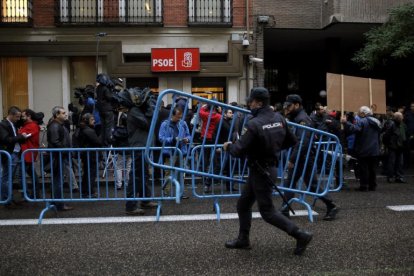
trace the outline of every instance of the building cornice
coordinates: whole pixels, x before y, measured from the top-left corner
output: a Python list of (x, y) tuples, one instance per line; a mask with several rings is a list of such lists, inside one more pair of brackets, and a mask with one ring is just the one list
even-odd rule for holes
[[(154, 77), (159, 75), (166, 76), (178, 76), (221, 77), (235, 77), (243, 75), (243, 57), (252, 54), (254, 48), (251, 44), (247, 49), (243, 47), (241, 41), (228, 41), (228, 60), (225, 62), (202, 62), (200, 72), (152, 73), (150, 62), (135, 62), (127, 63), (123, 62), (122, 44), (121, 41), (100, 41), (99, 48), (99, 56), (105, 57), (107, 68), (107, 73), (113, 76), (124, 77)], [(24, 42), (0, 42), (0, 50), (1, 56), (14, 57), (63, 57), (96, 56), (96, 41), (52, 41), (48, 42), (34, 41)]]

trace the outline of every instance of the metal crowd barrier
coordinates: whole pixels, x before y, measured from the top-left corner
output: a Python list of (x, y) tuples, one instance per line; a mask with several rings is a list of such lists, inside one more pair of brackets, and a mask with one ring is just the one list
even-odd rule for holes
[[(159, 94), (150, 130), (145, 152), (145, 156), (148, 162), (152, 166), (170, 170), (176, 174), (185, 174), (192, 177), (192, 193), (196, 198), (213, 199), (218, 221), (220, 217), (220, 209), (219, 200), (223, 198), (238, 197), (248, 174), (246, 159), (234, 158), (222, 150), (222, 145), (219, 138), (225, 136), (227, 142), (240, 136), (250, 114), (248, 110), (196, 96), (180, 91), (169, 89)], [(292, 154), (292, 149), (281, 152), (279, 163), (279, 179), (276, 184), (282, 192), (293, 192), (297, 197), (292, 198), (291, 203), (296, 202), (307, 207), (309, 220), (313, 221), (311, 205), (306, 200), (307, 195), (315, 199), (333, 191), (339, 191), (342, 186), (342, 149), (338, 137), (332, 134), (289, 122), (288, 126), (299, 136), (299, 153), (295, 163), (302, 162), (304, 169), (309, 167), (310, 175), (305, 175), (305, 169), (297, 170), (298, 166), (289, 172), (288, 167), (288, 161)], [(183, 155), (183, 167), (172, 164), (166, 165), (154, 159), (151, 153), (151, 143), (159, 136), (155, 131), (162, 103), (167, 97), (173, 100), (169, 115), (165, 120), (170, 120), (172, 116), (172, 110), (179, 104), (183, 111), (183, 121), (187, 118), (200, 118), (200, 110), (203, 105), (211, 106), (202, 123), (206, 125), (204, 133), (200, 133), (201, 138), (197, 138), (197, 121), (192, 120), (193, 126), (187, 119), (187, 123), (190, 130), (190, 136), (187, 154)], [(212, 142), (206, 139), (208, 129), (213, 122), (215, 107), (222, 107), (222, 115), (228, 110), (233, 110), (233, 119), (230, 123), (224, 122), (224, 115), (216, 123), (215, 135)], [(189, 101), (198, 103), (196, 111), (192, 112), (189, 108)], [(287, 183), (291, 173), (290, 179), (297, 177), (298, 181)], [(180, 146), (180, 140), (176, 140), (176, 149)], [(310, 181), (307, 176), (318, 181)], [(337, 178), (337, 186), (332, 182)], [(160, 148), (166, 147), (165, 142)]]
[[(47, 204), (39, 216), (39, 224), (41, 223), (45, 213), (51, 209), (56, 209), (56, 203), (110, 201), (158, 201), (157, 220), (159, 220), (163, 200), (174, 200), (179, 203), (183, 188), (183, 181), (178, 175), (166, 177), (167, 169), (150, 167), (144, 158), (144, 147), (139, 148), (79, 148), (57, 149), (30, 149), (23, 152), (21, 157), (22, 169), (22, 174), (27, 176), (22, 178), (24, 198), (30, 202), (43, 202)], [(151, 157), (162, 163), (163, 156), (159, 154), (161, 149), (154, 147), (149, 149)], [(132, 187), (126, 183), (128, 158), (132, 159), (131, 165)], [(34, 160), (34, 152), (38, 152), (38, 162), (33, 161), (25, 164), (24, 159), (28, 154)], [(122, 176), (122, 189), (117, 188), (115, 180), (120, 172)], [(175, 191), (165, 192), (162, 188), (171, 183), (175, 187)], [(179, 159), (178, 164), (182, 164), (182, 154), (178, 149), (177, 154)], [(113, 173), (108, 173), (108, 170), (113, 170)], [(104, 172), (101, 177), (102, 169)]]
[[(313, 197), (313, 206), (318, 198), (326, 195), (330, 192), (336, 192), (341, 190), (343, 182), (342, 161), (342, 148), (338, 137), (332, 134), (305, 126), (289, 122), (289, 126), (299, 139), (299, 143), (297, 147), (298, 153), (292, 157), (294, 149), (291, 148), (285, 152), (285, 162), (281, 162), (283, 165), (284, 176), (280, 182), (279, 189), (285, 192), (292, 192), (299, 195), (291, 199), (289, 203), (296, 202), (305, 206), (308, 211), (308, 219), (313, 222), (312, 208), (306, 200), (307, 195)], [(288, 161), (293, 159), (295, 166), (292, 170), (288, 170)]]
[(5, 204), (9, 203), (12, 198), (12, 160), (10, 155), (7, 151), (1, 150), (0, 151), (0, 204)]

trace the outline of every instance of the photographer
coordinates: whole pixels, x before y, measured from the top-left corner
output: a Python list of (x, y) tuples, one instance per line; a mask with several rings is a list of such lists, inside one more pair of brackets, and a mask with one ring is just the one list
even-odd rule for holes
[(97, 101), (96, 106), (99, 112), (100, 117), (102, 125), (102, 130), (101, 137), (103, 145), (107, 147), (111, 144), (111, 140), (112, 130), (114, 126), (114, 115), (112, 103), (113, 99), (113, 94), (112, 89), (114, 85), (108, 75), (104, 74), (98, 74), (96, 80), (96, 93)]
[[(112, 135), (112, 140), (111, 142), (114, 147), (120, 148), (129, 146), (128, 140), (127, 119), (129, 109), (133, 104), (130, 97), (129, 92), (126, 90), (116, 92), (113, 96), (115, 106), (115, 110), (118, 112), (117, 117), (117, 122), (114, 128)], [(130, 151), (120, 152), (115, 152), (116, 158), (115, 185), (117, 190), (121, 190), (123, 182), (125, 187), (128, 186), (129, 179), (129, 175), (131, 170), (132, 162), (132, 157)]]
[[(130, 147), (145, 147), (147, 142), (151, 119), (153, 115), (155, 104), (150, 89), (147, 88), (142, 90), (138, 88), (130, 88), (119, 93), (118, 97), (122, 98), (125, 105), (129, 109), (127, 117), (128, 143)], [(142, 215), (145, 213), (143, 209), (155, 208), (158, 206), (155, 202), (145, 201), (141, 202), (140, 209), (137, 205), (137, 200), (133, 200), (137, 195), (142, 198), (150, 196), (151, 192), (148, 183), (149, 179), (148, 164), (143, 160), (142, 151), (135, 151), (133, 155), (133, 167), (130, 172), (127, 190), (127, 197), (132, 199), (126, 202), (126, 215)]]

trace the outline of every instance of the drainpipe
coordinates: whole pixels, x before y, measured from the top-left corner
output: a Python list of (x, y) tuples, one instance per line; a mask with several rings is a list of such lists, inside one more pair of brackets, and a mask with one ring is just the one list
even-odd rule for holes
[(245, 10), (246, 27), (246, 31), (249, 39), (249, 9), (248, 11), (249, 5), (249, 0), (245, 0), (246, 9)]
[[(246, 88), (245, 97), (243, 98), (247, 98), (249, 94), (250, 88), (249, 81), (250, 83), (249, 68), (249, 61), (248, 56), (245, 56), (244, 58), (245, 66), (245, 70)], [(250, 37), (249, 18), (249, 0), (245, 0), (245, 5), (246, 5), (245, 9), (246, 29), (247, 37), (250, 41)]]

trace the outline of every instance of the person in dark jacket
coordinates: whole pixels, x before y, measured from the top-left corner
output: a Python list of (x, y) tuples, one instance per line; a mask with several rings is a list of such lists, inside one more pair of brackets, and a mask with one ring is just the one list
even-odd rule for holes
[[(235, 142), (237, 139), (237, 133), (235, 130), (235, 123), (233, 123), (233, 110), (229, 109), (224, 111), (224, 116), (222, 121), (218, 139), (218, 144), (223, 144), (229, 141)], [(219, 175), (220, 174), (224, 175), (229, 176), (230, 172), (230, 160), (228, 155), (222, 155), (220, 147), (216, 150), (214, 166), (214, 173)], [(232, 192), (236, 192), (239, 190), (228, 181), (226, 181), (226, 190)], [(232, 124), (234, 125), (232, 129)]]
[[(315, 192), (317, 188), (317, 183), (316, 174), (313, 174), (313, 166), (315, 158), (315, 151), (312, 147), (309, 152), (309, 156), (307, 158), (307, 151), (309, 147), (311, 132), (307, 132), (302, 142), (295, 145), (292, 149), (291, 155), (288, 164), (288, 177), (285, 183), (286, 187), (296, 188), (297, 183), (302, 175), (302, 171), (305, 170), (304, 178), (303, 180), (308, 185), (310, 185), (310, 191)], [(286, 111), (287, 117), (291, 122), (309, 127), (314, 127), (312, 121), (303, 108), (302, 104), (302, 100), (300, 96), (296, 94), (287, 95), (284, 105)], [(326, 206), (326, 214), (323, 219), (329, 221), (334, 220), (339, 210), (339, 209), (327, 195), (325, 196), (318, 197)], [(305, 130), (300, 128), (298, 128), (295, 133), (296, 137), (300, 140)], [(285, 195), (287, 202), (294, 197), (294, 193), (290, 192), (286, 192)], [(283, 214), (288, 217), (290, 216), (289, 210), (285, 206), (282, 210)]]
[(407, 127), (408, 135), (407, 139), (408, 139), (409, 150), (404, 152), (404, 164), (405, 168), (409, 168), (411, 164), (412, 160), (411, 159), (411, 151), (414, 150), (414, 101), (410, 103), (410, 108), (405, 110), (407, 111), (404, 113), (404, 121)]
[[(130, 99), (139, 99), (139, 101), (133, 101), (133, 105), (129, 109), (127, 117), (128, 142), (130, 147), (145, 147), (148, 139), (151, 120), (153, 115), (154, 107), (147, 96), (142, 95), (143, 91), (137, 88), (129, 90), (132, 95)], [(127, 189), (127, 197), (132, 198), (136, 197), (136, 192), (140, 198), (150, 197), (151, 192), (148, 184), (149, 178), (148, 164), (144, 160), (142, 151), (135, 151), (133, 154), (133, 161)], [(141, 208), (138, 208), (136, 200), (130, 200), (126, 202), (126, 215), (142, 215), (145, 213), (143, 209), (157, 208), (158, 204), (148, 201), (142, 201), (140, 205)]]
[(104, 74), (98, 74), (96, 81), (96, 98), (97, 96), (96, 108), (98, 109), (101, 121), (102, 126), (102, 130), (101, 137), (103, 145), (107, 147), (110, 145), (111, 141), (112, 130), (114, 126), (114, 113), (112, 104), (113, 100), (113, 93), (111, 89), (114, 85), (108, 75)]
[[(1, 149), (6, 151), (11, 155), (12, 175), (12, 183), (14, 178), (15, 178), (19, 169), (19, 165), (21, 150), (21, 143), (25, 142), (27, 138), (32, 135), (29, 133), (23, 133), (19, 134), (17, 129), (16, 124), (21, 118), (21, 111), (17, 106), (13, 106), (9, 108), (7, 117), (0, 122), (0, 141)], [(2, 173), (0, 199), (3, 201), (8, 198), (8, 189), (9, 183), (8, 179), (9, 177), (8, 162), (4, 155), (2, 155), (1, 166)], [(10, 204), (8, 206), (12, 207)], [(11, 197), (12, 200), (12, 194)]]
[(270, 95), (266, 88), (258, 87), (252, 89), (249, 100), (251, 110), (253, 117), (248, 122), (245, 130), (239, 139), (233, 144), (227, 141), (223, 146), (224, 150), (228, 151), (233, 157), (241, 157), (246, 156), (248, 160), (249, 174), (246, 184), (237, 203), (237, 209), (240, 225), (238, 238), (237, 239), (226, 242), (225, 247), (232, 249), (250, 249), (249, 233), (250, 233), (252, 214), (252, 206), (257, 199), (260, 214), (264, 220), (274, 226), (284, 231), (291, 236), (295, 238), (297, 242), (294, 254), (301, 255), (305, 250), (312, 238), (312, 234), (308, 232), (300, 230), (293, 222), (276, 211), (272, 201), (272, 193), (273, 189), (268, 177), (275, 181), (277, 176), (277, 163), (286, 134), (288, 130), (286, 121), (280, 114), (273, 112), (269, 105)]
[[(67, 111), (63, 107), (59, 106), (55, 106), (52, 110), (52, 118), (49, 123), (47, 127), (47, 139), (49, 148), (71, 148), (71, 143), (69, 133), (69, 131), (64, 125), (67, 120), (68, 116)], [(52, 157), (52, 172), (53, 176), (52, 178), (53, 192), (52, 197), (57, 200), (62, 199), (63, 197), (63, 175), (60, 173), (65, 171), (65, 161), (68, 157), (68, 155), (63, 153), (61, 154), (58, 152), (53, 152)], [(60, 202), (55, 202), (54, 204), (58, 210), (65, 211), (71, 210), (74, 208)]]
[(328, 123), (329, 118), (324, 107), (319, 103), (315, 105), (315, 109), (310, 116), (310, 118), (312, 121), (314, 128), (315, 128), (322, 131), (328, 132)]
[[(97, 171), (97, 159), (100, 152), (89, 152), (83, 151), (81, 152), (82, 170), (82, 188), (81, 186), (82, 197), (94, 198), (98, 196), (95, 192), (95, 183)], [(95, 124), (95, 120), (94, 115), (90, 113), (85, 113), (87, 114), (82, 115), (80, 126), (80, 148), (98, 148), (102, 146), (102, 142), (99, 138), (94, 128)]]
[(393, 182), (393, 178), (395, 177), (395, 182), (400, 183), (405, 183), (404, 177), (403, 166), (403, 157), (404, 151), (408, 149), (407, 145), (407, 141), (408, 133), (407, 128), (403, 120), (403, 114), (399, 112), (395, 112), (392, 119), (388, 121), (383, 138), (383, 142), (388, 151), (387, 170), (387, 180), (389, 183)]
[(359, 110), (359, 115), (360, 119), (354, 124), (352, 124), (347, 120), (346, 116), (342, 116), (341, 123), (344, 125), (345, 133), (348, 134), (356, 133), (355, 137), (354, 152), (358, 161), (360, 172), (360, 186), (358, 191), (375, 191), (377, 186), (376, 177), (376, 172), (378, 161), (380, 154), (380, 144), (381, 122), (373, 116), (373, 114), (370, 108), (366, 106), (362, 106)]

